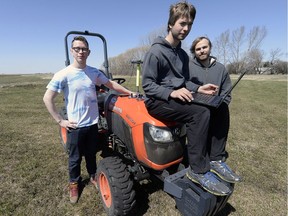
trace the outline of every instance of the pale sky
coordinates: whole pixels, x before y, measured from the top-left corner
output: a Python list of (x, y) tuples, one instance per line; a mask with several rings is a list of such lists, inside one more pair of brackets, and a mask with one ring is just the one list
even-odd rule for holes
[[(108, 46), (108, 57), (114, 57), (132, 48), (140, 46), (142, 42), (150, 33), (162, 28), (167, 25), (168, 14), (170, 5), (178, 1), (168, 0), (107, 0), (103, 1), (91, 0), (78, 1), (74, 0), (31, 0), (27, 1), (19, 0), (1, 1), (0, 12), (0, 35), (1, 39), (0, 66), (0, 74), (37, 73), (54, 73), (65, 67), (64, 38), (67, 32), (74, 30), (100, 33), (106, 38)], [(279, 48), (287, 56), (287, 0), (272, 1), (266, 0), (244, 0), (240, 1), (222, 0), (215, 1), (207, 0), (195, 0), (190, 2), (196, 7), (197, 13), (190, 35), (185, 39), (184, 43), (190, 45), (196, 36), (207, 35), (212, 41), (227, 30), (235, 30), (243, 25), (248, 33), (255, 26), (266, 27), (268, 33), (261, 48), (268, 54), (273, 49)], [(98, 67), (102, 60), (99, 55), (103, 53), (102, 44), (98, 44), (92, 52), (88, 64)], [(282, 59), (286, 60), (284, 54)]]

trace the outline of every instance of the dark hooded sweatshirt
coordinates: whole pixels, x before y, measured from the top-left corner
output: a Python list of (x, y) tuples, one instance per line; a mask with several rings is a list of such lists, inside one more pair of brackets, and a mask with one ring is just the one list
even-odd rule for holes
[(192, 83), (189, 79), (189, 58), (187, 54), (181, 47), (181, 43), (180, 42), (176, 48), (172, 47), (163, 37), (157, 37), (154, 41), (150, 49), (145, 56), (143, 65), (142, 70), (143, 73), (142, 78), (142, 86), (146, 96), (148, 99), (151, 98), (168, 101), (169, 96), (173, 90), (176, 90), (184, 87), (191, 91), (197, 90), (198, 85)]
[[(190, 80), (194, 83), (198, 85), (198, 87), (209, 83), (219, 86), (218, 96), (219, 95), (223, 95), (230, 89), (231, 85), (231, 80), (229, 74), (226, 69), (224, 65), (218, 62), (217, 62), (215, 57), (210, 56), (210, 63), (208, 67), (203, 66), (194, 56), (194, 58), (190, 60), (189, 68), (190, 74)], [(228, 95), (225, 100), (226, 103), (229, 104), (231, 100), (231, 95)]]

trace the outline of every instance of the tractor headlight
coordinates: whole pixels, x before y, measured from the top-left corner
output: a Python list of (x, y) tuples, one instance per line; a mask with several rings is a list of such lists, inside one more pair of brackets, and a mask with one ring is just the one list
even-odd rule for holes
[(165, 143), (167, 142), (171, 142), (173, 141), (173, 137), (171, 131), (163, 129), (163, 128), (156, 127), (152, 125), (151, 124), (149, 128), (149, 132), (150, 134), (152, 139), (156, 142), (161, 142)]

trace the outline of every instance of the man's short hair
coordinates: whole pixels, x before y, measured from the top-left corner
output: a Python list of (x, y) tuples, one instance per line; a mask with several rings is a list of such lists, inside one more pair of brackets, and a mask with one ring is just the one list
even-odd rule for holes
[(84, 42), (86, 44), (87, 48), (89, 48), (89, 44), (85, 37), (81, 36), (75, 36), (72, 41), (71, 45), (73, 48), (73, 42), (77, 40), (80, 41)]
[(179, 18), (183, 17), (187, 17), (192, 19), (192, 21), (194, 21), (196, 14), (196, 8), (191, 4), (186, 1), (182, 1), (180, 2), (179, 2), (170, 6), (170, 11), (167, 28), (168, 33), (170, 29), (169, 25), (171, 25), (173, 26)]

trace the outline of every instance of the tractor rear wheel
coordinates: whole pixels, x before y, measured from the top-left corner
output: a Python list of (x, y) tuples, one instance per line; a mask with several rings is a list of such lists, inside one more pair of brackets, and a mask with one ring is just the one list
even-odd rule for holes
[[(60, 126), (59, 129), (60, 139), (61, 143), (63, 146), (64, 150), (68, 153), (67, 139), (68, 139), (68, 132), (66, 128)], [(65, 106), (64, 108), (63, 106), (59, 112), (60, 116), (64, 119), (66, 120), (68, 119), (66, 110)]]
[(98, 165), (97, 170), (97, 183), (100, 193), (101, 197), (106, 213), (110, 216), (125, 215), (129, 214), (131, 210), (132, 210), (136, 203), (135, 196), (135, 192), (133, 188), (133, 182), (127, 169), (125, 164), (123, 162), (119, 157), (108, 157), (101, 160)]

